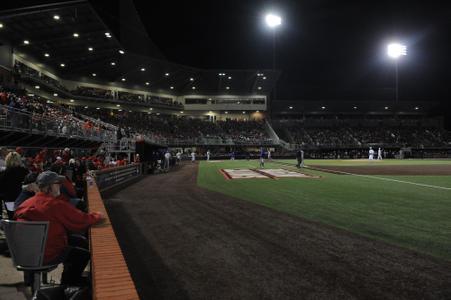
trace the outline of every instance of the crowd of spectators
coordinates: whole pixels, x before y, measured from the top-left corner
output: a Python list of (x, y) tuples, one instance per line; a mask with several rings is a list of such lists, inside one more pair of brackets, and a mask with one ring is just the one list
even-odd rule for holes
[[(104, 217), (98, 213), (86, 213), (87, 207), (84, 197), (85, 193), (85, 183), (87, 176), (91, 176), (91, 171), (129, 163), (126, 158), (115, 160), (108, 157), (103, 153), (96, 155), (87, 155), (80, 152), (75, 152), (69, 148), (52, 150), (46, 149), (23, 149), (19, 147), (15, 149), (0, 149), (0, 219), (4, 216), (9, 219), (23, 221), (49, 221), (50, 223), (44, 257), (44, 264), (53, 264), (64, 263), (64, 268), (61, 278), (61, 285), (69, 285), (82, 286), (88, 284), (88, 279), (81, 276), (89, 260), (89, 250), (86, 238), (86, 231), (89, 226), (98, 222)], [(0, 240), (0, 252), (7, 255), (9, 251), (3, 240)], [(32, 285), (33, 277), (29, 273), (25, 273), (25, 284)], [(79, 253), (80, 247), (85, 249)], [(2, 214), (4, 209), (7, 214)]]
[(184, 117), (151, 113), (135, 112), (131, 113), (126, 111), (111, 111), (80, 108), (76, 108), (78, 112), (85, 114), (97, 119), (113, 124), (130, 132), (143, 134), (155, 140), (164, 140), (170, 143), (177, 140), (178, 141), (201, 142), (202, 138), (210, 140), (215, 139), (220, 143), (229, 141), (239, 144), (253, 144), (268, 143), (271, 141), (265, 130), (264, 122), (260, 121), (241, 121), (235, 120), (219, 121), (213, 122), (196, 118)]
[(13, 91), (4, 89), (0, 87), (0, 114), (2, 122), (1, 126), (14, 128), (32, 132), (43, 132), (46, 134), (53, 134), (71, 137), (76, 137), (93, 138), (105, 140), (114, 138), (116, 130), (114, 126), (98, 122), (81, 115), (75, 115), (73, 112), (42, 98), (35, 96), (26, 95), (23, 91), (17, 90)]
[(377, 145), (421, 148), (428, 147), (446, 147), (451, 145), (451, 134), (445, 130), (436, 120), (424, 119), (395, 119), (373, 120), (352, 120), (348, 122), (347, 120), (317, 120), (292, 121), (274, 122), (275, 127), (281, 138), (293, 143), (306, 147), (337, 148), (355, 148), (366, 147), (369, 145)]

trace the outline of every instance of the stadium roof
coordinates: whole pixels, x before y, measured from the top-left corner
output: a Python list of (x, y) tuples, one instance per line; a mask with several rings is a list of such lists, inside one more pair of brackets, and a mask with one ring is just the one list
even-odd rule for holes
[(87, 1), (71, 1), (61, 3), (42, 5), (9, 10), (0, 12), (0, 39), (11, 44), (17, 53), (24, 55), (29, 59), (45, 66), (48, 70), (65, 79), (96, 83), (113, 83), (124, 87), (179, 94), (268, 94), (273, 88), (279, 75), (278, 71), (268, 70), (209, 70), (180, 65), (152, 57), (153, 52), (148, 55), (129, 51), (128, 44), (121, 44), (121, 39), (107, 26), (91, 4)]

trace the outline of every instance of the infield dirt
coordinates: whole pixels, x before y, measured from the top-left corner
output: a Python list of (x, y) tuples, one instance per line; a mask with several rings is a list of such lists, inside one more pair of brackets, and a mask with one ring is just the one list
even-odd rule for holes
[(451, 263), (382, 242), (368, 239), (336, 228), (279, 212), (265, 207), (200, 188), (196, 184), (197, 164), (188, 164), (173, 172), (156, 176), (149, 176), (105, 200), (115, 230), (141, 298), (146, 299), (404, 299), (451, 299)]

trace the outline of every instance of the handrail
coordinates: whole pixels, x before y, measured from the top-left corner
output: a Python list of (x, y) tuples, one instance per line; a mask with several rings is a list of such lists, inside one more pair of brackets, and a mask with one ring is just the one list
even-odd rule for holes
[(129, 271), (107, 212), (102, 199), (94, 179), (88, 183), (87, 192), (90, 212), (99, 211), (103, 213), (105, 217), (105, 221), (100, 224), (92, 226), (90, 230), (91, 271), (92, 279), (92, 294), (94, 300), (127, 299), (139, 299), (136, 288)]

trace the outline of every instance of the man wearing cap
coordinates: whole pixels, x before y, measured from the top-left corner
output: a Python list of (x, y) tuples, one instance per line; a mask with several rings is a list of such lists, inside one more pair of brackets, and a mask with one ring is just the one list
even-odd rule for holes
[(15, 210), (15, 218), (20, 221), (49, 221), (49, 228), (44, 258), (44, 264), (50, 264), (64, 262), (64, 269), (61, 279), (61, 284), (72, 284), (76, 285), (82, 283), (81, 275), (88, 262), (90, 257), (89, 252), (78, 249), (87, 245), (77, 244), (71, 239), (69, 243), (69, 233), (80, 233), (86, 231), (88, 227), (101, 221), (104, 217), (100, 212), (84, 213), (72, 206), (69, 202), (58, 200), (57, 198), (60, 194), (60, 186), (65, 177), (50, 171), (45, 171), (38, 176), (36, 180), (39, 190), (35, 195), (24, 202)]

